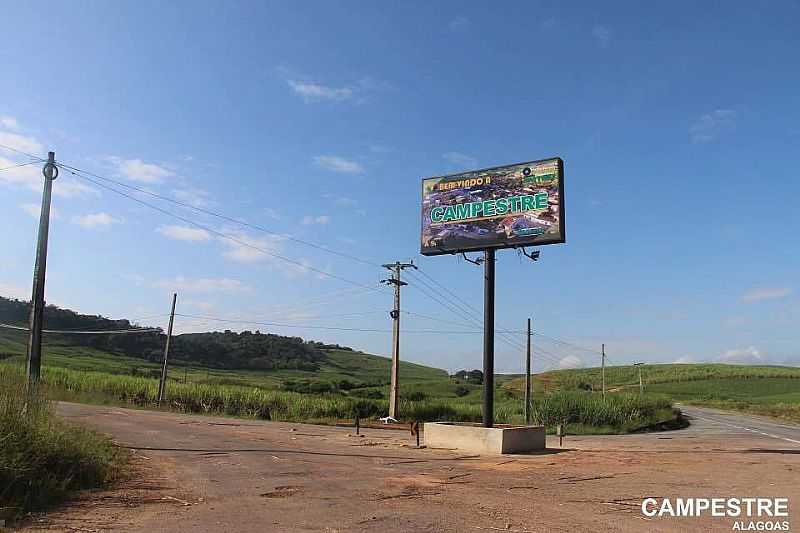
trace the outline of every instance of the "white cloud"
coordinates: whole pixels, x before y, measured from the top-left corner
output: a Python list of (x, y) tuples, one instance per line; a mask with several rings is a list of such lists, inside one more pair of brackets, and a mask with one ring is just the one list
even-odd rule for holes
[(15, 117), (5, 116), (0, 116), (0, 125), (6, 128), (15, 130), (19, 128), (18, 122)]
[(578, 356), (572, 355), (568, 355), (561, 359), (558, 364), (558, 368), (560, 369), (579, 368), (583, 366), (583, 361)]
[[(38, 220), (40, 216), (41, 210), (41, 205), (33, 203), (27, 203), (19, 205), (19, 207), (28, 214)], [(60, 212), (55, 207), (51, 205), (50, 212), (50, 217), (52, 220), (56, 220), (60, 219)]]
[(13, 284), (0, 281), (0, 295), (10, 298), (29, 301), (31, 297), (31, 289), (29, 288), (27, 289)]
[(322, 215), (316, 216), (306, 215), (302, 220), (302, 224), (307, 225), (312, 225), (316, 224), (321, 225), (325, 225), (329, 223), (331, 219), (329, 215)]
[(153, 184), (162, 182), (163, 179), (175, 175), (172, 171), (160, 165), (145, 162), (140, 159), (123, 160), (118, 158), (111, 158), (117, 165), (119, 173), (131, 180), (143, 183)]
[(608, 46), (612, 37), (612, 32), (608, 27), (601, 25), (594, 25), (591, 32), (592, 36), (597, 42), (600, 46), (604, 48)]
[(314, 158), (315, 163), (319, 166), (328, 170), (343, 173), (357, 174), (364, 172), (364, 167), (358, 162), (341, 157), (332, 155), (321, 155)]
[(107, 227), (116, 224), (122, 223), (121, 219), (116, 218), (109, 214), (104, 212), (83, 215), (79, 216), (74, 216), (71, 218), (71, 222), (79, 225), (85, 228), (92, 228)]
[[(42, 165), (38, 163), (9, 169), (0, 173), (0, 184), (23, 187), (40, 194), (42, 193), (44, 178), (42, 174)], [(91, 194), (99, 195), (99, 191), (62, 172), (53, 184), (52, 192), (54, 196), (69, 198)], [(0, 157), (0, 168), (12, 167), (20, 162)]]
[(172, 279), (166, 279), (157, 281), (153, 283), (153, 287), (172, 291), (205, 293), (218, 292), (242, 292), (251, 290), (248, 286), (244, 284), (239, 280), (227, 278), (187, 278), (183, 276), (178, 276)]
[(444, 153), (442, 157), (448, 162), (459, 167), (464, 168), (473, 168), (477, 166), (477, 159), (469, 155), (458, 152), (448, 152)]
[(746, 348), (729, 350), (723, 353), (717, 360), (719, 362), (735, 364), (755, 364), (763, 362), (763, 357), (759, 350), (752, 346)]
[[(21, 135), (16, 133), (6, 132), (0, 131), (0, 143), (16, 150), (34, 155), (38, 157), (42, 155), (44, 150), (43, 147), (35, 138)], [(0, 151), (8, 153), (10, 151), (0, 147)]]
[(172, 239), (192, 242), (207, 241), (211, 239), (211, 235), (205, 229), (188, 226), (178, 225), (165, 225), (157, 228), (156, 231), (165, 236)]
[(340, 196), (333, 194), (327, 193), (323, 194), (323, 198), (331, 201), (337, 206), (350, 208), (358, 205), (358, 201), (352, 198)]
[(793, 290), (787, 287), (764, 287), (760, 288), (756, 288), (746, 292), (742, 297), (743, 302), (751, 303), (765, 300), (780, 299), (784, 298), (792, 294)]
[(692, 364), (697, 362), (690, 356), (683, 356), (673, 361), (673, 363), (678, 364)]
[(179, 201), (198, 208), (204, 208), (213, 205), (213, 201), (211, 201), (209, 192), (199, 188), (187, 187), (188, 188), (174, 189), (173, 192), (174, 197)]
[(448, 25), (449, 30), (455, 32), (464, 30), (470, 25), (470, 21), (467, 17), (463, 16), (458, 16), (449, 22)]
[(697, 143), (701, 143), (713, 141), (722, 133), (734, 127), (736, 116), (736, 111), (729, 109), (718, 109), (703, 115), (691, 126), (689, 131), (692, 142)]
[(227, 238), (220, 237), (219, 240), (228, 248), (223, 254), (224, 257), (230, 260), (242, 263), (251, 263), (260, 261), (269, 258), (271, 254), (280, 252), (280, 242), (284, 240), (284, 237), (276, 235), (269, 235), (262, 237), (255, 237), (240, 231), (223, 231), (224, 233), (236, 239), (235, 241)]
[(354, 96), (354, 89), (350, 87), (332, 87), (320, 84), (309, 82), (304, 82), (293, 80), (287, 80), (287, 83), (294, 93), (302, 97), (305, 103), (310, 103), (324, 101), (344, 101), (350, 99)]
[(181, 300), (181, 306), (192, 307), (207, 312), (213, 309), (215, 305), (210, 302), (201, 300), (187, 299)]
[(270, 218), (274, 220), (281, 220), (282, 217), (278, 211), (272, 208), (264, 208), (264, 211), (266, 215)]

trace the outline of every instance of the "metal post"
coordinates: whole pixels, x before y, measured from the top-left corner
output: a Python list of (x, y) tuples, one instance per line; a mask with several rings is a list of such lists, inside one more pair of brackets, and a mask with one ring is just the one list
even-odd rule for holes
[(390, 400), (389, 407), (389, 416), (396, 419), (398, 415), (398, 405), (399, 401), (398, 392), (400, 335), (400, 268), (398, 266), (393, 273), (394, 287), (394, 306), (392, 336), (392, 355), (391, 378)]
[(605, 399), (606, 393), (605, 369), (605, 357), (606, 359), (605, 351), (605, 347), (604, 342), (601, 346), (602, 362), (601, 361), (602, 375), (602, 393), (603, 399)]
[(174, 293), (172, 303), (167, 336), (165, 344), (164, 357), (162, 369), (159, 386), (158, 397), (157, 402), (159, 407), (164, 398), (165, 392), (170, 344), (173, 328), (175, 310), (177, 295), (177, 293)]
[(484, 306), (484, 356), (483, 360), (484, 382), (483, 413), (483, 427), (493, 427), (494, 417), (493, 409), (494, 391), (494, 307), (495, 285), (495, 249), (486, 249), (485, 253)]
[(55, 152), (49, 152), (47, 161), (43, 168), (44, 184), (40, 216), (33, 281), (29, 327), (29, 339), (27, 348), (26, 369), (29, 384), (37, 384), (40, 379), (42, 334), (45, 302), (44, 303), (47, 252), (51, 198), (53, 181), (58, 177), (58, 169), (55, 163)]
[(526, 362), (525, 389), (525, 410), (524, 408), (526, 425), (530, 425), (531, 421), (531, 319), (527, 318), (527, 339)]

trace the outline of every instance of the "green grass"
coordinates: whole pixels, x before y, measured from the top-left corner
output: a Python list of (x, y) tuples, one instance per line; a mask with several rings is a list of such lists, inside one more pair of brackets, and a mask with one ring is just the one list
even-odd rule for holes
[(51, 404), (40, 394), (27, 394), (19, 372), (0, 371), (0, 519), (12, 521), (31, 511), (43, 510), (68, 497), (73, 491), (104, 486), (121, 475), (126, 456), (105, 437), (60, 421), (54, 417)]
[[(675, 401), (691, 404), (738, 410), (744, 412), (775, 417), (800, 423), (800, 368), (783, 366), (704, 364), (657, 364), (642, 366), (642, 373), (646, 394), (661, 394)], [(538, 390), (574, 390), (587, 387), (597, 391), (601, 390), (601, 368), (588, 368), (547, 372), (534, 377), (534, 387)], [(606, 368), (607, 391), (614, 393), (639, 391), (638, 370), (631, 366)], [(520, 377), (506, 382), (505, 386), (517, 392), (521, 390), (524, 382)]]

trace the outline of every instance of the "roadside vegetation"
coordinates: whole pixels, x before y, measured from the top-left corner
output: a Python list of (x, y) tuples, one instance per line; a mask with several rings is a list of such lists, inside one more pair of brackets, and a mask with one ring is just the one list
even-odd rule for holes
[[(656, 364), (642, 366), (642, 373), (645, 395), (659, 394), (678, 402), (689, 404), (735, 410), (752, 414), (768, 416), (789, 421), (800, 422), (800, 368), (794, 367), (757, 365), (693, 364)], [(587, 390), (600, 391), (602, 380), (600, 368), (553, 371), (535, 375), (534, 387), (539, 390)], [(638, 369), (628, 367), (606, 367), (607, 390), (612, 394), (639, 391)], [(520, 376), (505, 382), (506, 387), (515, 391), (521, 391), (524, 383)]]
[(101, 487), (116, 479), (124, 469), (126, 454), (114, 446), (108, 438), (55, 419), (51, 403), (41, 394), (27, 394), (21, 373), (4, 368), (0, 371), (0, 520), (12, 522), (29, 512), (43, 510), (61, 501), (77, 490)]
[[(360, 418), (376, 418), (388, 412), (387, 400), (360, 396), (361, 390), (309, 393), (230, 385), (187, 383), (170, 380), (163, 407), (180, 412), (224, 415), (283, 421), (333, 423), (352, 419), (357, 413)], [(533, 415), (534, 420), (551, 428), (560, 423), (572, 424), (572, 432), (609, 433), (624, 432), (670, 420), (673, 416), (670, 403), (665, 397), (621, 394), (603, 400), (600, 396), (578, 391), (562, 391), (539, 396), (534, 400)], [(151, 408), (156, 406), (158, 382), (155, 378), (127, 376), (45, 367), (43, 374), (43, 384), (52, 399), (112, 403)], [(465, 385), (446, 381), (435, 387), (411, 386), (401, 398), (400, 410), (403, 420), (477, 422), (481, 421), (481, 404), (477, 386), (473, 385), (468, 394), (458, 397), (459, 392)], [(509, 391), (497, 390), (496, 419), (498, 423), (522, 423), (524, 418), (522, 401)], [(0, 376), (13, 375), (13, 379), (19, 379), (23, 372), (22, 365), (0, 363)], [(451, 396), (435, 396), (437, 391), (444, 393), (452, 391)]]

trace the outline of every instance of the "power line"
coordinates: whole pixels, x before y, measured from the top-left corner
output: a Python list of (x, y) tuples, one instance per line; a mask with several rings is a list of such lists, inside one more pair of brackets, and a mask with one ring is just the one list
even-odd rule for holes
[(0, 172), (9, 170), (22, 167), (33, 164), (40, 163), (40, 161), (28, 161), (30, 162), (25, 162), (1, 168), (0, 167)]
[(86, 176), (71, 170), (67, 171), (80, 178), (88, 181), (98, 186), (108, 190), (176, 219), (199, 228), (207, 232), (236, 243), (241, 246), (247, 247), (276, 258), (298, 267), (304, 270), (308, 270), (330, 278), (335, 279), (357, 286), (366, 288), (370, 290), (377, 290), (377, 289), (363, 284), (325, 271), (273, 252), (252, 244), (220, 231), (214, 229), (145, 201)]
[[(323, 326), (304, 324), (290, 324), (260, 321), (228, 319), (215, 317), (185, 314), (175, 313), (176, 316), (202, 320), (206, 320), (227, 323), (249, 324), (254, 325), (261, 325), (273, 327), (280, 327), (314, 329), (342, 331), (368, 332), (379, 333), (388, 333), (392, 330), (365, 328), (358, 328), (327, 326)], [(404, 333), (443, 334), (478, 334), (483, 333), (480, 331), (459, 331), (437, 330), (404, 330)]]
[(108, 181), (117, 185), (158, 199), (167, 202), (232, 223), (258, 231), (273, 235), (319, 250), (352, 260), (369, 266), (380, 267), (380, 264), (337, 250), (318, 244), (268, 229), (262, 226), (207, 209), (174, 199), (163, 195), (94, 173), (74, 167), (59, 161), (60, 165), (69, 170), (82, 173), (104, 181)]
[[(61, 334), (90, 334), (94, 335), (101, 334), (117, 334), (138, 333), (157, 332), (161, 331), (160, 328), (138, 328), (134, 329), (112, 330), (85, 331), (73, 330), (55, 330), (43, 329), (42, 333)], [(0, 323), (0, 327), (10, 329), (24, 331), (31, 331), (26, 327), (18, 326), (2, 323)]]
[(4, 144), (0, 144), (0, 148), (3, 148), (7, 150), (15, 152), (19, 154), (24, 155), (32, 159), (37, 160), (35, 162), (44, 162), (47, 160), (41, 157), (23, 151)]

